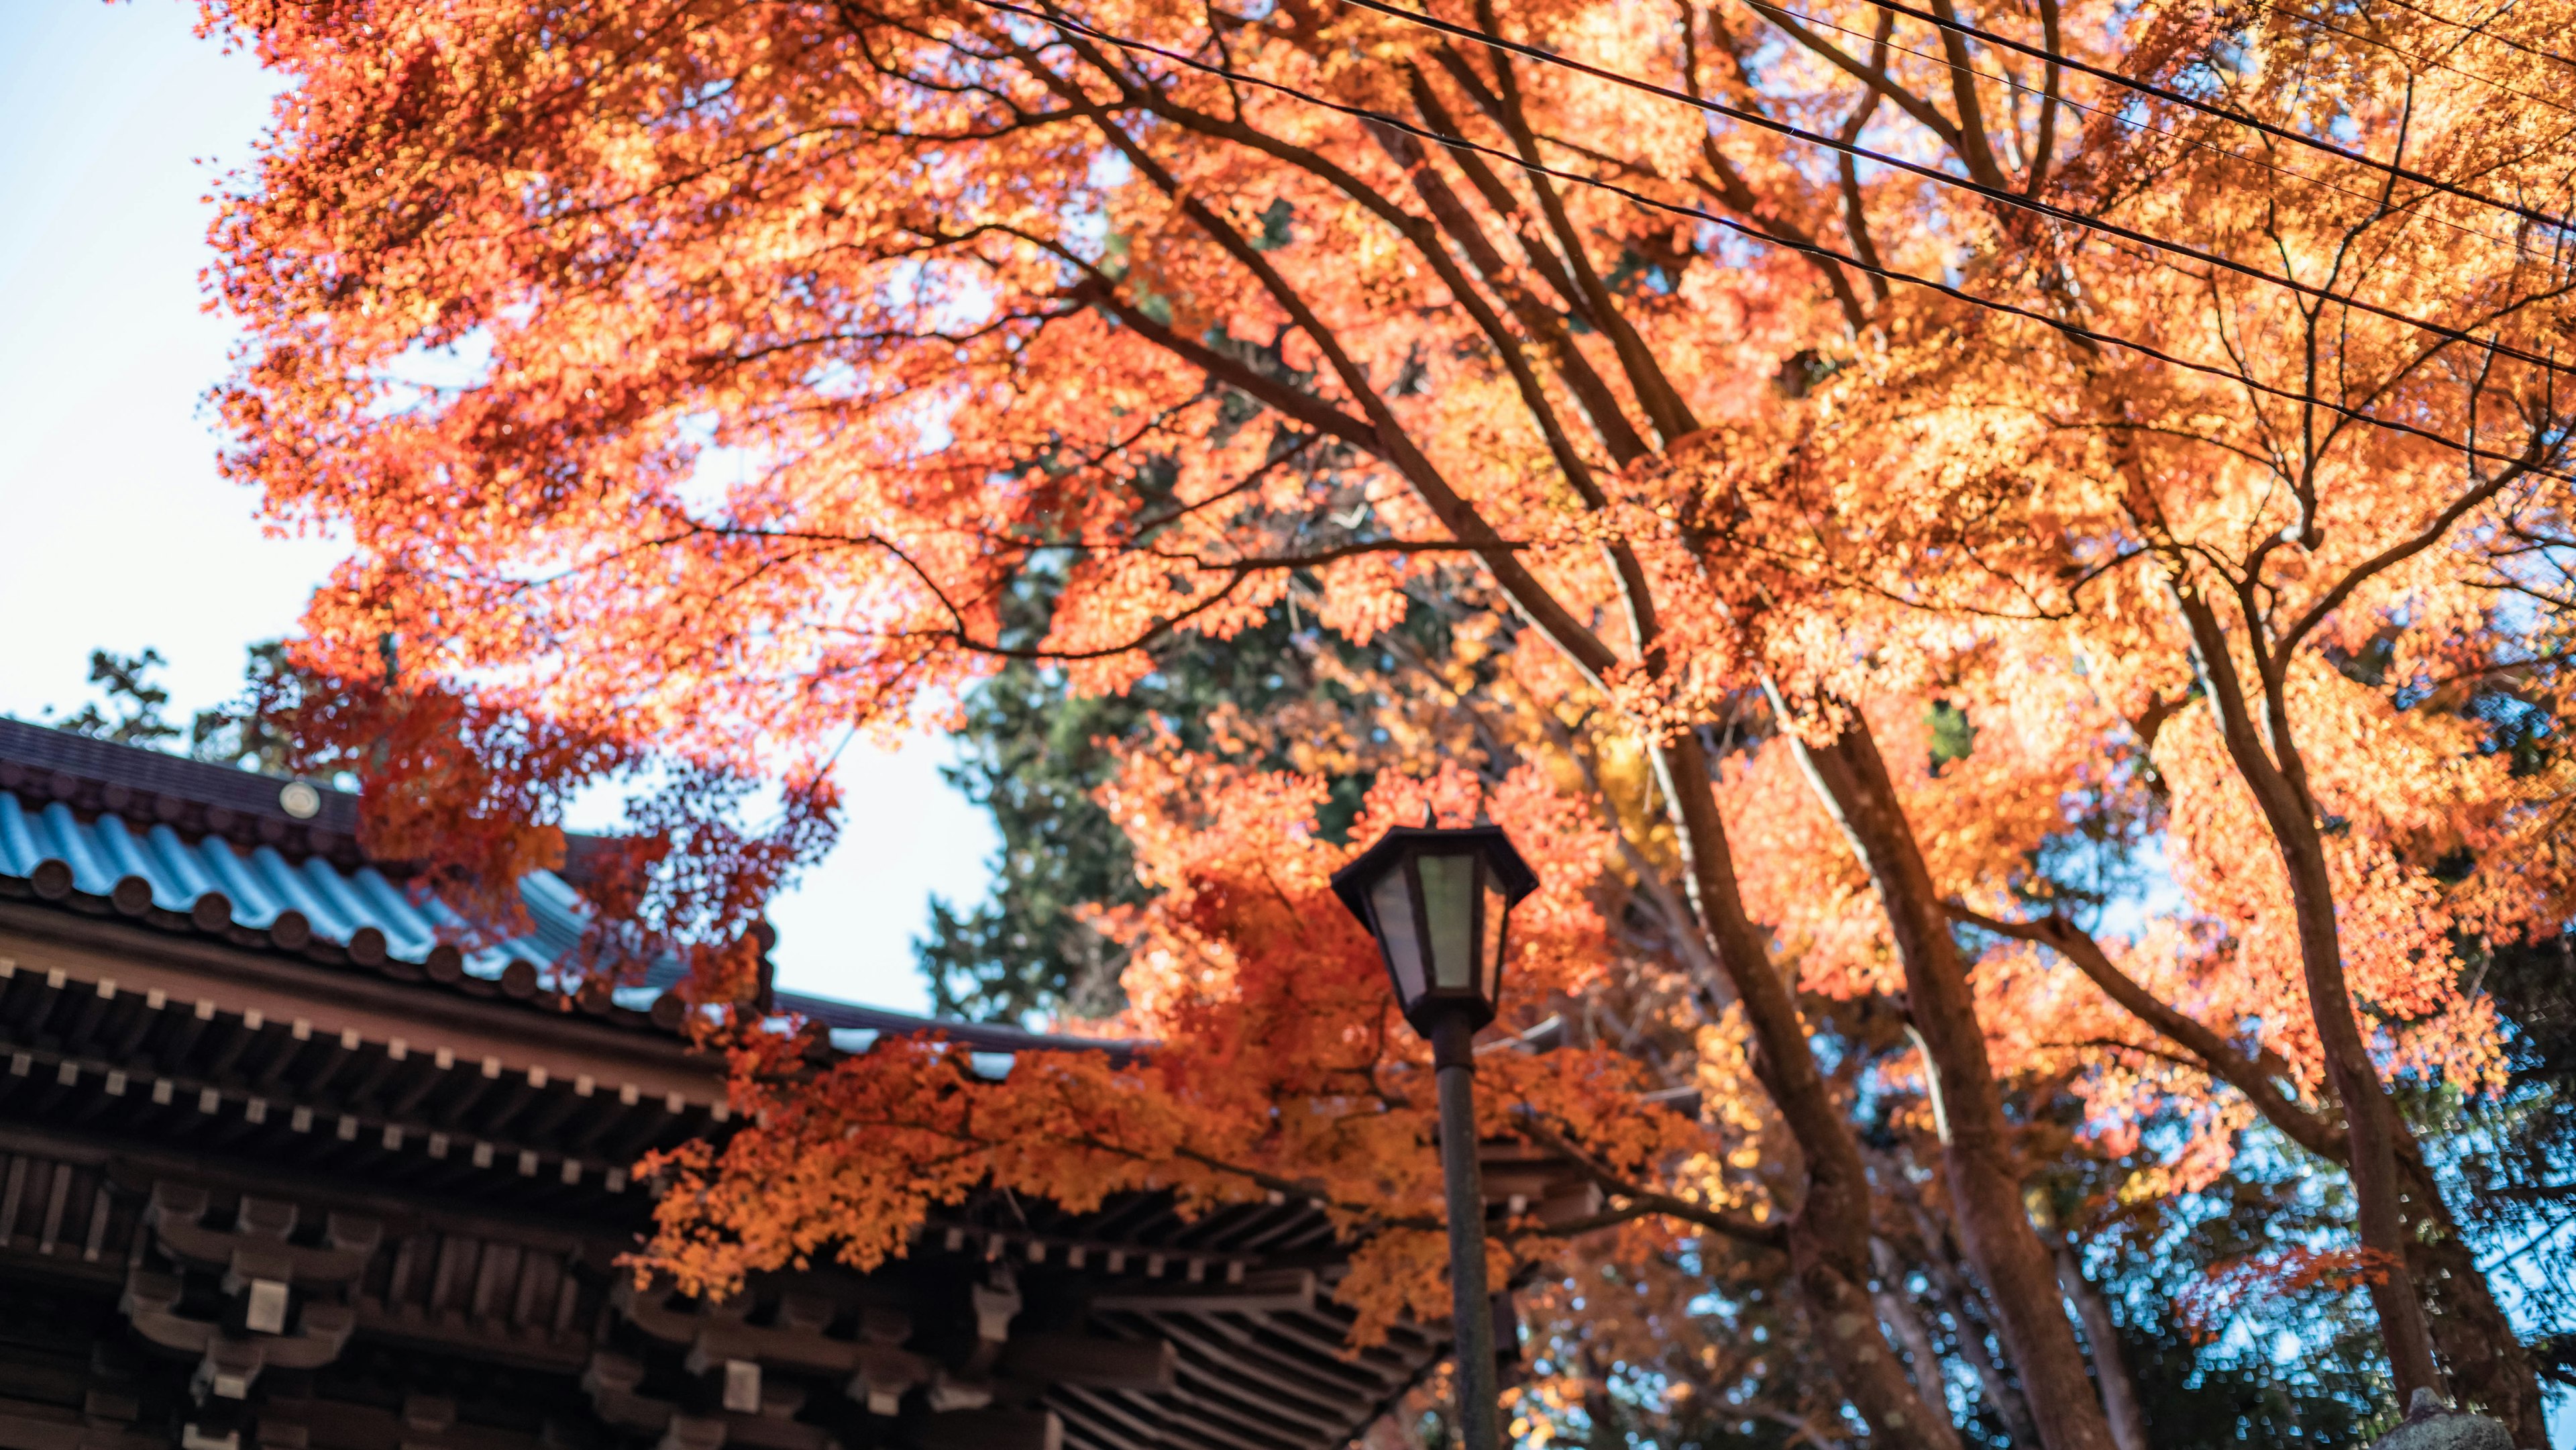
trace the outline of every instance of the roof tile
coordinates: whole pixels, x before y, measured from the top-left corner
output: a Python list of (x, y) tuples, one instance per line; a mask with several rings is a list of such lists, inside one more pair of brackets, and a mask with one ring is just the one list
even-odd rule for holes
[[(518, 882), (531, 930), (513, 939), (495, 941), (445, 901), (399, 884), (356, 852), (356, 797), (322, 789), (323, 809), (310, 824), (293, 820), (277, 803), (275, 779), (0, 718), (0, 890), (105, 901), (171, 930), (266, 933), (277, 949), (344, 961), (357, 955), (439, 991), (429, 960), (443, 940), (475, 943), (453, 988), (488, 996), (513, 961), (538, 969), (530, 1006), (560, 1006), (558, 972), (590, 927), (592, 908), (573, 885), (552, 871), (531, 872)], [(804, 994), (774, 993), (774, 1009), (822, 1024), (838, 1048), (861, 1052), (888, 1036), (938, 1035), (969, 1048), (976, 1072), (995, 1079), (1007, 1073), (1011, 1053), (1039, 1049), (1134, 1051), (1140, 1044), (1032, 1033), (1015, 1027), (933, 1019)], [(680, 962), (665, 957), (611, 993), (611, 1018), (635, 1027), (655, 1026), (650, 1008), (685, 974)]]

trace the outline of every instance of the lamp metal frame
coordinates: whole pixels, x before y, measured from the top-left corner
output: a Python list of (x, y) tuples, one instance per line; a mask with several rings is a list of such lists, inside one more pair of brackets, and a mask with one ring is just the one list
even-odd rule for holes
[[(1459, 1423), (1465, 1450), (1498, 1450), (1500, 1430), (1496, 1319), (1486, 1274), (1484, 1208), (1474, 1101), (1474, 1033), (1496, 1017), (1510, 948), (1509, 911), (1539, 886), (1536, 874), (1499, 826), (1441, 827), (1394, 827), (1330, 878), (1335, 894), (1375, 938), (1404, 1016), (1433, 1046), (1451, 1264)], [(1425, 862), (1472, 862), (1464, 922), (1435, 920), (1435, 912), (1458, 906), (1454, 865), (1435, 870), (1444, 880), (1436, 892), (1425, 882)], [(1460, 948), (1471, 954), (1463, 983), (1442, 984), (1443, 967)]]

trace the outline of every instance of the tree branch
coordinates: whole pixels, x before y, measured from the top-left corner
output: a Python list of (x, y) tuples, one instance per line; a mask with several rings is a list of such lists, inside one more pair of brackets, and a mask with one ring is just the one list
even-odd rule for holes
[(2118, 968), (2095, 938), (2056, 912), (2037, 921), (2015, 922), (1993, 918), (1954, 901), (1944, 905), (1953, 919), (2005, 937), (2049, 947), (2074, 966), (2125, 1011), (2189, 1053), (2190, 1063), (2238, 1089), (2275, 1126), (2306, 1148), (2331, 1161), (2344, 1162), (2349, 1149), (2339, 1126), (2287, 1096), (2255, 1059), (2235, 1048), (2214, 1030), (2166, 1003)]

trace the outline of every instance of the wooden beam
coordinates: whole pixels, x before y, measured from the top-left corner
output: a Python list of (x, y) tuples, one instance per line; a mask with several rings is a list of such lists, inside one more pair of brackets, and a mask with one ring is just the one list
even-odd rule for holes
[(1077, 1422), (1077, 1428), (1087, 1429), (1095, 1443), (1118, 1447), (1122, 1450), (1143, 1450), (1166, 1443), (1166, 1437), (1159, 1423), (1150, 1425), (1138, 1415), (1151, 1414), (1158, 1423), (1162, 1418), (1159, 1404), (1132, 1397), (1118, 1398), (1069, 1386), (1059, 1386), (1049, 1393), (1048, 1400)]
[(1170, 1313), (1291, 1313), (1314, 1309), (1317, 1277), (1310, 1269), (1268, 1269), (1248, 1272), (1238, 1284), (1210, 1283), (1154, 1286), (1114, 1291), (1093, 1296), (1089, 1303), (1093, 1310), (1111, 1312)]
[[(1226, 1336), (1234, 1341), (1232, 1348), (1215, 1345), (1177, 1325), (1163, 1326), (1178, 1346), (1187, 1346), (1202, 1363), (1197, 1369), (1201, 1378), (1232, 1377), (1265, 1387), (1298, 1403), (1306, 1414), (1341, 1412), (1371, 1398), (1366, 1389), (1346, 1382), (1339, 1385), (1319, 1384), (1281, 1363), (1280, 1351), (1266, 1351), (1246, 1336)], [(1206, 1320), (1194, 1327), (1206, 1327)]]
[(0, 1397), (0, 1444), (19, 1450), (167, 1450), (168, 1436), (156, 1437), (127, 1430), (89, 1424), (77, 1409)]
[(1050, 1410), (1022, 1410), (988, 1408), (932, 1414), (921, 1420), (911, 1439), (918, 1450), (1063, 1450), (1063, 1428), (1061, 1420)]
[(1025, 1379), (1090, 1388), (1166, 1393), (1175, 1387), (1178, 1353), (1168, 1339), (1122, 1340), (1066, 1333), (1042, 1332), (1014, 1336), (1003, 1351), (999, 1367), (1004, 1373)]
[(255, 1009), (268, 1022), (286, 1023), (301, 1017), (335, 1037), (352, 1028), (365, 1043), (441, 1041), (467, 1064), (491, 1054), (516, 1071), (535, 1064), (565, 1080), (586, 1073), (602, 1084), (637, 1082), (651, 1099), (679, 1093), (694, 1106), (722, 1093), (722, 1074), (683, 1043), (650, 1031), (622, 1028), (584, 1016), (551, 1015), (368, 973), (360, 974), (211, 940), (171, 936), (119, 921), (78, 916), (48, 905), (0, 900), (0, 958), (14, 959), (17, 979), (43, 983), (56, 971), (68, 979), (57, 986), (95, 994), (98, 981), (113, 979), (120, 994), (160, 989), (171, 1008), (187, 1010), (201, 997), (215, 1000), (225, 1015)]
[(1155, 1399), (1154, 1403), (1164, 1416), (1166, 1443), (1188, 1443), (1225, 1450), (1301, 1450), (1312, 1443), (1311, 1437), (1301, 1435), (1294, 1425), (1248, 1428), (1233, 1418), (1211, 1413), (1214, 1408), (1187, 1392)]

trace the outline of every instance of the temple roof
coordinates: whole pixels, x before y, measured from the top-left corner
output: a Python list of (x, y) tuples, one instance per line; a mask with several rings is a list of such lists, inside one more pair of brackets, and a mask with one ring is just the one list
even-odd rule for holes
[[(80, 909), (111, 912), (175, 933), (192, 933), (418, 983), (425, 989), (519, 1000), (540, 1011), (580, 1010), (633, 1029), (677, 1035), (684, 1024), (684, 1004), (670, 993), (683, 968), (666, 957), (614, 988), (566, 997), (579, 975), (560, 971), (590, 928), (590, 907), (573, 884), (552, 870), (533, 871), (517, 883), (529, 929), (511, 938), (480, 929), (439, 898), (402, 881), (401, 864), (371, 862), (358, 841), (358, 797), (315, 782), (286, 780), (0, 718), (0, 891), (23, 892)], [(1128, 1045), (1035, 1033), (1008, 1026), (939, 1020), (804, 993), (778, 992), (774, 1010), (822, 1023), (843, 1051), (863, 1052), (880, 1037), (934, 1033), (977, 1050), (979, 1071), (1006, 1071), (1008, 1053), (1035, 1048), (1119, 1049)]]
[[(1127, 1193), (1087, 1213), (999, 1191), (931, 1208), (902, 1258), (862, 1278), (836, 1269), (764, 1276), (738, 1301), (692, 1305), (638, 1290), (620, 1265), (650, 1203), (632, 1169), (646, 1154), (730, 1131), (720, 1064), (684, 1045), (672, 964), (616, 990), (584, 989), (556, 971), (589, 921), (576, 881), (539, 871), (518, 882), (528, 929), (505, 940), (458, 941), (462, 919), (396, 864), (367, 859), (350, 795), (0, 720), (0, 1299), (32, 1272), (78, 1279), (99, 1335), (204, 1353), (196, 1371), (250, 1385), (241, 1346), (335, 1365), (235, 1400), (307, 1437), (267, 1440), (190, 1421), (182, 1444), (373, 1450), (396, 1439), (444, 1450), (542, 1450), (565, 1443), (510, 1427), (542, 1410), (604, 1450), (658, 1445), (793, 1450), (896, 1443), (920, 1450), (1317, 1450), (1345, 1442), (1446, 1352), (1434, 1329), (1399, 1323), (1378, 1348), (1349, 1345), (1355, 1311), (1332, 1295), (1350, 1252), (1325, 1208), (1291, 1192), (1191, 1213), (1169, 1193)], [(0, 1384), (0, 1443), (53, 1443), (72, 1424), (94, 1450), (168, 1450), (154, 1416), (204, 1413), (183, 1375), (156, 1360), (113, 1383), (72, 1354), (57, 1404)], [(1029, 1047), (1129, 1048), (778, 993), (776, 1008), (823, 1022), (842, 1051), (864, 1051), (882, 1035), (939, 1033), (991, 1077)], [(242, 1332), (256, 1278), (227, 1272), (247, 1238), (252, 1252), (338, 1266), (296, 1333)], [(1488, 1152), (1488, 1203), (1564, 1223), (1598, 1212), (1598, 1192), (1554, 1162)], [(478, 1375), (505, 1361), (532, 1379), (469, 1403), (405, 1398), (399, 1432), (364, 1364), (460, 1365)]]

